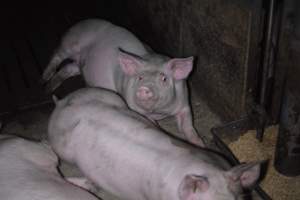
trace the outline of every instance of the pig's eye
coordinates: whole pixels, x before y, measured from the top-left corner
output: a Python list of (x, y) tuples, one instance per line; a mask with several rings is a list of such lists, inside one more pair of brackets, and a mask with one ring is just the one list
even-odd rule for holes
[(160, 76), (161, 74), (161, 81), (166, 82), (167, 80), (167, 78), (165, 74), (161, 73)]
[(138, 76), (138, 80), (140, 81), (144, 79), (143, 78), (142, 76)]

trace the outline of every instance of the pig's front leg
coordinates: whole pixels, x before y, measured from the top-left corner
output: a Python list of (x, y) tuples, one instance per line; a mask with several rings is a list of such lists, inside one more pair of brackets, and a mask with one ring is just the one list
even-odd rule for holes
[(176, 119), (178, 128), (181, 133), (185, 136), (186, 140), (193, 144), (194, 144), (201, 147), (205, 147), (204, 141), (203, 140), (199, 135), (196, 130), (193, 126), (192, 115), (191, 111), (189, 107), (185, 107), (179, 111), (176, 115)]

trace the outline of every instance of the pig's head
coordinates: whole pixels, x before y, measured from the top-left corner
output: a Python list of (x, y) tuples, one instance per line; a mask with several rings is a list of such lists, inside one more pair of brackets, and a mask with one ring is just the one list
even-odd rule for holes
[(131, 109), (135, 110), (143, 114), (167, 114), (162, 112), (168, 107), (171, 106), (175, 103), (176, 99), (186, 94), (185, 82), (193, 67), (193, 57), (183, 58), (177, 58), (171, 59), (167, 57), (155, 54), (147, 55), (142, 57), (119, 50), (119, 62), (123, 73), (125, 73), (125, 81), (123, 87), (123, 96)]
[(255, 185), (259, 177), (260, 173), (260, 163), (250, 163), (246, 164), (242, 164), (232, 168), (231, 170), (219, 173), (216, 173), (208, 175), (200, 175), (189, 174), (185, 176), (179, 187), (178, 194), (180, 200), (240, 200), (244, 199), (242, 193), (243, 189), (249, 188)]

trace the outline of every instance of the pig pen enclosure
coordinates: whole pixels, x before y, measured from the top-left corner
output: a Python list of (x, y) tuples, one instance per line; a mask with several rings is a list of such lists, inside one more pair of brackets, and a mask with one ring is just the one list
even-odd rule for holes
[[(54, 107), (51, 94), (47, 94), (41, 80), (41, 75), (47, 64), (63, 33), (78, 21), (90, 18), (102, 18), (128, 29), (157, 52), (172, 57), (182, 57), (195, 56), (194, 68), (188, 80), (195, 127), (203, 135), (210, 148), (223, 152), (233, 164), (256, 160), (269, 160), (263, 182), (254, 190), (252, 199), (296, 200), (300, 199), (300, 150), (299, 101), (300, 33), (300, 4), (295, 0), (240, 0), (156, 0), (146, 1), (130, 0), (94, 0), (87, 2), (54, 1), (48, 2), (23, 2), (11, 1), (9, 5), (1, 5), (1, 51), (0, 90), (1, 94), (0, 117), (4, 125), (2, 132), (40, 140), (46, 138), (48, 118)], [(67, 94), (85, 85), (81, 76), (76, 76), (65, 81), (54, 93), (59, 97), (63, 97)], [(159, 122), (164, 129), (175, 134), (177, 130), (173, 119), (165, 119)], [(80, 173), (76, 169), (63, 163), (61, 167), (62, 173), (67, 176)], [(99, 196), (105, 199), (116, 199), (112, 195), (99, 190)]]

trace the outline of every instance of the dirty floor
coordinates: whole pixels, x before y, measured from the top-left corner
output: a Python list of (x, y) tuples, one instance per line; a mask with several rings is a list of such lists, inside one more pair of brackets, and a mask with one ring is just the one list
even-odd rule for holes
[(234, 141), (228, 142), (229, 147), (238, 158), (240, 162), (244, 162), (256, 160), (268, 160), (269, 164), (268, 163), (267, 173), (262, 181), (261, 186), (268, 195), (274, 200), (300, 200), (300, 176), (296, 177), (289, 177), (282, 175), (276, 171), (273, 165), (274, 161), (274, 155), (277, 137), (278, 131), (278, 126), (274, 126), (267, 128), (262, 142), (259, 142), (255, 137), (257, 132), (251, 130), (242, 135), (238, 140)]

